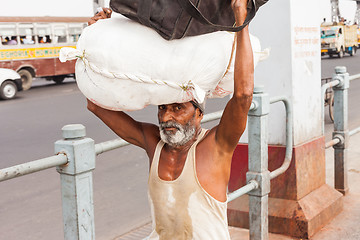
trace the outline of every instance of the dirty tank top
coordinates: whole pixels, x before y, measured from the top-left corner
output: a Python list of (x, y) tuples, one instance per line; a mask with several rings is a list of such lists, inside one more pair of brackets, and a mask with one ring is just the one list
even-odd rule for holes
[(196, 175), (195, 150), (198, 143), (204, 136), (207, 131), (203, 128), (197, 140), (190, 148), (182, 171), (179, 177), (172, 181), (166, 181), (159, 178), (158, 171), (159, 160), (161, 151), (165, 143), (161, 139), (156, 148), (150, 171), (148, 184), (149, 186), (148, 195), (151, 209), (153, 230), (149, 237), (145, 239), (155, 240), (230, 240), (228, 229), (227, 216), (227, 203), (218, 201), (211, 196), (202, 188)]

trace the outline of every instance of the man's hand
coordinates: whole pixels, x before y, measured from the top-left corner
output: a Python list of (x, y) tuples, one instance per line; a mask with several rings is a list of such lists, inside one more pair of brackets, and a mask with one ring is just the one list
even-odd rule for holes
[(103, 19), (111, 18), (112, 10), (109, 8), (102, 8), (102, 11), (101, 11), (97, 13), (92, 17), (88, 23), (89, 26), (97, 22), (98, 20)]

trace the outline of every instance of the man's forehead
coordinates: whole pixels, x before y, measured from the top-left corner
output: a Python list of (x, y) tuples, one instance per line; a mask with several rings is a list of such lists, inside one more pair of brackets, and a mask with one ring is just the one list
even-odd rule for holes
[[(189, 102), (179, 103), (173, 103), (167, 104), (163, 104), (163, 106), (174, 106), (178, 105), (187, 106), (187, 107), (192, 105), (190, 101)], [(159, 106), (161, 106), (160, 104)]]

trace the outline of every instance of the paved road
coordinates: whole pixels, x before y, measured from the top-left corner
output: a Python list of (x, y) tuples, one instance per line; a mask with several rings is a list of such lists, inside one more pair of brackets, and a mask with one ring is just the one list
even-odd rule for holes
[[(87, 135), (93, 138), (96, 143), (116, 138), (99, 120), (86, 110), (85, 100), (77, 88), (74, 80), (68, 78), (62, 86), (38, 80), (30, 91), (20, 93), (17, 99), (10, 101), (0, 101), (0, 169), (17, 164), (53, 155), (54, 142), (61, 138), (61, 127), (70, 123), (83, 123), (87, 129)], [(148, 166), (146, 156), (142, 150), (132, 146), (128, 146), (121, 149), (102, 154), (97, 159), (97, 165), (94, 174), (94, 192), (97, 239), (112, 239), (121, 233), (128, 231), (135, 226), (149, 221), (149, 210), (147, 202), (146, 187)], [(62, 225), (59, 175), (53, 168), (45, 171), (0, 183), (0, 239), (8, 240), (17, 239), (40, 240), (44, 239), (63, 240), (63, 234)], [(322, 77), (332, 76), (334, 65), (346, 65), (351, 75), (360, 72), (357, 67), (360, 62), (360, 55), (352, 58), (348, 57), (341, 59), (322, 59), (323, 72)], [(352, 83), (350, 94), (350, 129), (360, 125), (360, 107), (358, 103), (360, 94), (360, 81)], [(153, 106), (141, 111), (130, 114), (137, 119), (156, 122), (156, 110)], [(225, 100), (210, 101), (207, 105), (207, 113), (223, 108)], [(331, 126), (327, 117), (327, 139), (330, 135)]]

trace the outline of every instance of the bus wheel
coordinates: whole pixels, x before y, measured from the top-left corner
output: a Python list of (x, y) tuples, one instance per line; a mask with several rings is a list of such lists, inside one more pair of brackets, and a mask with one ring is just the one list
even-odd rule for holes
[(55, 76), (53, 79), (53, 80), (56, 84), (60, 84), (64, 81), (65, 77), (63, 76)]
[(15, 83), (11, 81), (5, 81), (0, 87), (0, 98), (5, 100), (14, 98), (17, 92), (17, 87)]
[(31, 74), (28, 70), (23, 69), (18, 72), (18, 73), (21, 77), (23, 90), (27, 90), (31, 88), (33, 78)]

